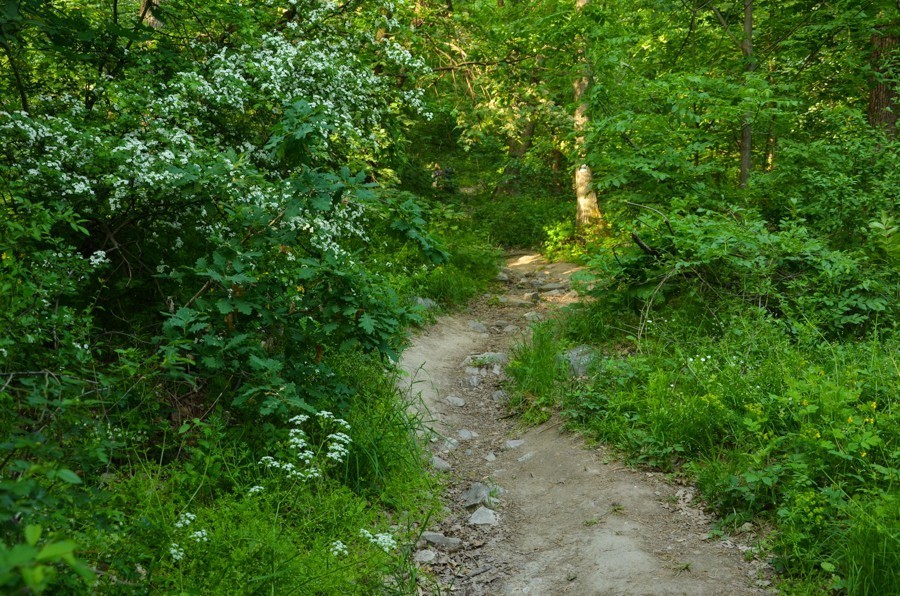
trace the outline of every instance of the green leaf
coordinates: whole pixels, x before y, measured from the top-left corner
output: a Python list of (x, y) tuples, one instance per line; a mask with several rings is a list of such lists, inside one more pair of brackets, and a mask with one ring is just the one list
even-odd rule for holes
[(73, 553), (76, 547), (76, 543), (70, 540), (65, 540), (59, 542), (48, 544), (42, 548), (35, 558), (38, 561), (43, 561), (61, 559)]
[(375, 321), (369, 314), (365, 313), (359, 318), (359, 324), (368, 334), (372, 334), (375, 330)]
[(42, 527), (37, 525), (30, 525), (26, 525), (24, 533), (27, 544), (31, 546), (35, 546), (39, 540), (42, 533)]
[(56, 471), (56, 476), (66, 482), (72, 484), (82, 484), (82, 480), (74, 471), (67, 469), (63, 468)]

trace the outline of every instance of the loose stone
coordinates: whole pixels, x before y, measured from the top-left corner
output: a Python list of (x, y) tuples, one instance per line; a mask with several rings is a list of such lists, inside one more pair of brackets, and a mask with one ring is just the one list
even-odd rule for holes
[(567, 285), (564, 283), (554, 282), (556, 283), (547, 283), (539, 287), (541, 291), (546, 291), (561, 290), (567, 288)]
[(418, 550), (414, 555), (414, 560), (419, 563), (430, 563), (436, 558), (437, 554), (436, 552), (430, 549)]
[(508, 440), (504, 443), (503, 448), (507, 450), (515, 449), (525, 444), (525, 441), (521, 439), (516, 439), (514, 440)]
[(469, 518), (468, 522), (472, 525), (497, 525), (499, 522), (496, 513), (492, 510), (482, 506), (477, 509)]
[(490, 497), (490, 491), (489, 487), (479, 482), (475, 482), (462, 495), (462, 505), (467, 508), (488, 503)]
[(466, 404), (465, 400), (459, 397), (454, 395), (446, 396), (446, 402), (455, 407), (464, 407)]
[(436, 455), (431, 456), (431, 464), (434, 469), (441, 472), (445, 472), (449, 471), (453, 468), (450, 463)]
[(450, 551), (458, 550), (462, 545), (462, 540), (454, 537), (448, 537), (443, 534), (438, 532), (427, 531), (422, 533), (421, 537), (430, 543)]
[(426, 310), (430, 310), (438, 308), (438, 304), (433, 300), (429, 298), (417, 297), (414, 299), (414, 303), (418, 306)]
[(474, 321), (469, 321), (468, 325), (470, 329), (476, 332), (485, 334), (489, 333), (489, 330), (485, 324), (481, 322), (472, 320)]
[(458, 431), (458, 435), (461, 440), (470, 440), (478, 437), (479, 435), (475, 432), (471, 431), (467, 429), (462, 429)]

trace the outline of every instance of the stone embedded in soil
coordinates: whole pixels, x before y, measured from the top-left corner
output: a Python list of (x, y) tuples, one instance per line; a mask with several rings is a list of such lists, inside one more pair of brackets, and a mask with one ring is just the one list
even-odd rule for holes
[(431, 459), (431, 464), (434, 469), (438, 471), (445, 472), (450, 471), (452, 468), (451, 464), (438, 456), (433, 455)]
[(462, 429), (458, 431), (458, 435), (461, 440), (470, 440), (478, 437), (479, 436), (476, 432), (466, 429)]
[(540, 294), (537, 292), (528, 292), (523, 295), (523, 299), (532, 302), (538, 302), (540, 299)]
[(517, 439), (515, 440), (508, 440), (504, 443), (503, 448), (507, 450), (515, 449), (525, 444), (525, 441), (521, 439)]
[(500, 299), (500, 302), (515, 307), (528, 307), (533, 305), (533, 301), (512, 297), (501, 297), (506, 299)]
[(581, 345), (567, 351), (563, 357), (568, 364), (569, 372), (570, 376), (575, 377), (582, 377), (587, 375), (588, 370), (595, 359), (595, 355), (593, 349), (589, 346), (585, 345)]
[(478, 333), (488, 334), (489, 330), (485, 324), (479, 321), (469, 321), (468, 325), (470, 329)]
[(468, 523), (472, 525), (497, 525), (499, 522), (496, 513), (492, 510), (482, 506), (477, 509), (469, 518)]
[(467, 356), (462, 363), (466, 368), (467, 374), (473, 374), (479, 371), (478, 367), (482, 367), (496, 365), (504, 365), (508, 363), (509, 359), (506, 353), (500, 352), (483, 352), (485, 353)]
[(522, 329), (518, 326), (514, 325), (509, 325), (503, 328), (503, 332), (508, 334), (515, 333), (519, 332)]
[(539, 287), (541, 291), (550, 291), (566, 289), (567, 288), (567, 284), (559, 282), (552, 283), (547, 283)]
[(540, 313), (532, 311), (524, 314), (524, 318), (530, 322), (534, 323), (535, 322), (539, 322), (544, 320), (544, 316)]
[(479, 375), (469, 375), (464, 377), (462, 383), (463, 387), (472, 389), (476, 388), (480, 385), (482, 381), (482, 377)]
[(445, 451), (451, 451), (455, 449), (459, 446), (459, 441), (456, 439), (451, 437), (447, 437), (444, 441), (441, 448)]
[(490, 499), (490, 488), (482, 483), (478, 482), (474, 482), (462, 495), (462, 506), (468, 508), (478, 505), (487, 504)]
[(450, 395), (445, 398), (447, 403), (455, 407), (464, 407), (466, 404), (465, 400), (457, 396), (454, 395)]
[(504, 282), (508, 282), (510, 279), (509, 275), (508, 275), (502, 271), (496, 275), (495, 278), (496, 281)]
[(509, 397), (506, 391), (502, 390), (498, 390), (493, 392), (491, 396), (492, 400), (499, 403), (504, 403), (508, 401)]
[(493, 462), (497, 459), (495, 454), (492, 452), (490, 452), (484, 456), (484, 459), (489, 462)]
[(522, 462), (523, 463), (528, 461), (534, 457), (534, 453), (532, 452), (528, 452), (522, 456), (517, 459), (518, 462)]
[(462, 545), (462, 540), (454, 537), (448, 537), (443, 534), (438, 532), (427, 531), (422, 533), (421, 537), (429, 543), (449, 551), (453, 551), (459, 549)]
[(542, 294), (546, 297), (556, 297), (565, 295), (566, 292), (563, 290), (552, 290), (545, 292)]
[(414, 299), (414, 303), (418, 306), (426, 310), (430, 310), (438, 308), (438, 304), (433, 300), (429, 298), (417, 297)]
[(429, 563), (435, 560), (437, 556), (436, 552), (430, 549), (418, 550), (414, 555), (414, 560), (419, 563)]

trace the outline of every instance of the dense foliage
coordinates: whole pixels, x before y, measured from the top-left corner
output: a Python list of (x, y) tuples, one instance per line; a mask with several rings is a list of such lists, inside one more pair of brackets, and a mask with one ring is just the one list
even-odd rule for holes
[[(214, 591), (249, 586), (268, 590), (365, 591), (392, 575), (395, 582), (410, 581), (398, 542), (428, 513), (431, 492), (408, 416), (384, 367), (398, 352), (406, 327), (422, 319), (417, 293), (449, 303), (466, 299), (493, 270), (495, 254), (473, 234), (458, 242), (438, 224), (454, 219), (433, 210), (430, 201), (394, 189), (412, 119), (430, 119), (418, 81), (428, 68), (410, 52), (409, 9), (392, 3), (272, 2), (54, 2), (22, 0), (0, 6), (0, 388), (0, 588), (6, 591), (79, 590)], [(450, 256), (454, 242), (469, 247)], [(440, 279), (453, 278), (448, 296)]]
[[(523, 182), (540, 181), (546, 193), (559, 170), (570, 176), (582, 158), (573, 119), (579, 105), (571, 86), (588, 73), (584, 161), (592, 171), (606, 226), (597, 242), (548, 213), (540, 233), (549, 255), (576, 257), (589, 267), (582, 288), (592, 299), (557, 328), (539, 331), (510, 367), (528, 420), (542, 420), (557, 406), (576, 424), (631, 453), (636, 461), (692, 475), (723, 518), (722, 530), (736, 529), (749, 519), (773, 530), (763, 549), (783, 573), (787, 590), (835, 589), (861, 595), (896, 591), (900, 529), (896, 514), (898, 470), (896, 327), (900, 247), (896, 208), (900, 201), (900, 154), (895, 123), (900, 10), (893, 2), (579, 2), (547, 2), (455, 5), (464, 26), (457, 39), (476, 38), (471, 54), (443, 59), (471, 83), (461, 90), (475, 102), (466, 133), (491, 136), (495, 196), (482, 211), (505, 238), (536, 238), (530, 219), (490, 217), (530, 200), (529, 216), (544, 209)], [(578, 343), (600, 344), (594, 374), (580, 381), (567, 381), (557, 354)], [(564, 198), (573, 215), (574, 196)]]

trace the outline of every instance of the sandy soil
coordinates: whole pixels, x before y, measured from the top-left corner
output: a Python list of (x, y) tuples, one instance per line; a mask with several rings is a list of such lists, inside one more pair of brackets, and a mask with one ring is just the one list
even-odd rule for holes
[(441, 588), (423, 587), (423, 592), (470, 594), (746, 594), (771, 593), (765, 565), (751, 557), (752, 534), (726, 540), (708, 537), (712, 521), (695, 499), (695, 488), (668, 483), (662, 474), (629, 470), (602, 446), (587, 447), (582, 439), (564, 431), (560, 420), (552, 420), (539, 427), (524, 430), (507, 411), (500, 389), (504, 378), (502, 356), (479, 356), (488, 353), (509, 354), (516, 342), (528, 341), (530, 318), (551, 316), (554, 309), (575, 299), (567, 279), (577, 268), (568, 264), (548, 264), (535, 254), (510, 256), (504, 282), (497, 282), (494, 292), (474, 302), (467, 313), (443, 317), (416, 337), (400, 361), (408, 376), (407, 388), (419, 413), (430, 423), (434, 466), (447, 477), (447, 515), (420, 541), (414, 559), (437, 579)]

